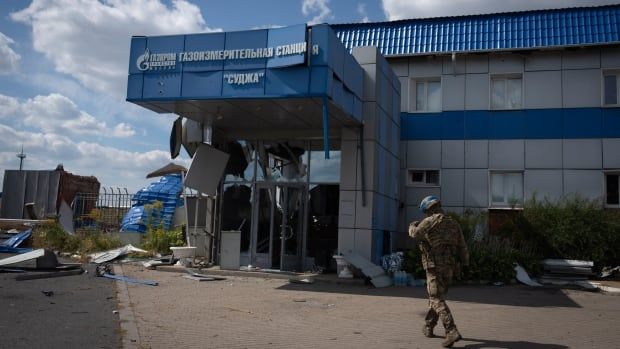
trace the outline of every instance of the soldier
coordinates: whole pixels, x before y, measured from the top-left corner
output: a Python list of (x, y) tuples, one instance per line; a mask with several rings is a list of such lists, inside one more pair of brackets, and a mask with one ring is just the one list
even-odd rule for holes
[(425, 324), (423, 328), (423, 334), (427, 337), (433, 337), (433, 329), (440, 318), (446, 331), (446, 338), (442, 345), (448, 348), (462, 338), (456, 327), (451, 313), (444, 298), (457, 267), (461, 265), (465, 267), (469, 264), (469, 255), (462, 232), (457, 222), (442, 212), (440, 199), (435, 196), (428, 196), (422, 200), (419, 207), (426, 216), (421, 222), (415, 221), (409, 225), (409, 235), (418, 242), (422, 255), (422, 261), (427, 277), (427, 289), (429, 297), (429, 309), (425, 318)]

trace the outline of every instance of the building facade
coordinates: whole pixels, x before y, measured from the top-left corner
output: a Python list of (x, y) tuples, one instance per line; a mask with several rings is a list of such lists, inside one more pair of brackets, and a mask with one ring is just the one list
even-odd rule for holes
[[(227, 33), (132, 38), (127, 100), (159, 113), (176, 113), (183, 119), (183, 143), (193, 157), (192, 168), (220, 183), (213, 202), (210, 233), (216, 237), (215, 255), (222, 256), (221, 234), (240, 230), (240, 264), (265, 268), (307, 270), (313, 267), (330, 268), (333, 253), (356, 253), (377, 263), (382, 255), (406, 246), (406, 223), (422, 217), (417, 207), (423, 196), (437, 195), (449, 211), (509, 209), (534, 196), (554, 200), (573, 194), (604, 201), (609, 208), (619, 207), (620, 140), (620, 6), (595, 7), (372, 23), (306, 26)], [(193, 152), (205, 144), (229, 155), (221, 177), (207, 171), (212, 160), (199, 160)]]

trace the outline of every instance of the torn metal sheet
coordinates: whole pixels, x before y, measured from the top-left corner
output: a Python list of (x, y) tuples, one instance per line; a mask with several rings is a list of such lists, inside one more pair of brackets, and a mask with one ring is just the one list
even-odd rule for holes
[(179, 116), (174, 122), (172, 128), (170, 138), (170, 148), (171, 158), (174, 159), (179, 155), (181, 147), (182, 141), (182, 125), (183, 117)]
[(32, 234), (32, 229), (29, 229), (18, 233), (14, 235), (10, 238), (0, 243), (0, 246), (16, 248), (17, 247), (24, 241), (28, 239)]
[(184, 275), (181, 277), (195, 281), (200, 281), (198, 282), (207, 281), (216, 281), (217, 279), (210, 277), (201, 277), (189, 275)]
[(141, 249), (137, 248), (130, 244), (129, 244), (119, 248), (102, 252), (90, 254), (89, 256), (91, 259), (91, 263), (99, 264), (111, 261), (126, 255), (132, 252), (145, 253), (149, 253), (148, 251)]
[(542, 261), (543, 266), (552, 267), (580, 267), (585, 268), (590, 267), (590, 268), (594, 266), (594, 263), (591, 261), (573, 260), (563, 259), (546, 259)]
[(61, 203), (59, 210), (59, 223), (62, 228), (66, 232), (71, 235), (75, 235), (73, 223), (74, 222), (73, 218), (73, 209), (63, 200)]
[(206, 144), (201, 144), (193, 158), (188, 172), (184, 181), (184, 185), (201, 193), (212, 196), (216, 195), (217, 189), (229, 158), (229, 154), (226, 153)]
[(41, 269), (48, 268), (56, 268), (59, 264), (55, 254), (48, 250), (42, 249), (38, 249), (33, 251), (6, 258), (0, 260), (0, 266), (9, 266), (7, 265)]
[(516, 273), (516, 279), (520, 282), (526, 285), (536, 287), (541, 287), (542, 285), (541, 284), (537, 282), (532, 280), (526, 270), (521, 266), (517, 264), (514, 269), (515, 269)]

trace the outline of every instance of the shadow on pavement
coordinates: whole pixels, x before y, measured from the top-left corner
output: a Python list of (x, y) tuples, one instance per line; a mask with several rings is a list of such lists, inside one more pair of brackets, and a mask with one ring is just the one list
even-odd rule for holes
[(478, 349), (489, 348), (512, 349), (566, 349), (570, 347), (556, 344), (550, 344), (538, 343), (526, 341), (506, 341), (488, 340), (468, 338), (463, 338), (462, 341), (478, 342), (473, 344), (466, 344), (460, 348)]
[[(527, 307), (555, 307), (580, 308), (580, 305), (575, 302), (560, 289), (543, 287), (536, 288), (518, 285), (497, 286), (457, 286), (451, 287), (447, 296), (447, 301), (453, 301)], [(397, 297), (404, 297), (426, 299), (427, 293), (425, 287), (398, 287), (376, 288), (369, 286), (330, 284), (318, 282), (313, 284), (296, 284), (290, 283), (277, 288), (281, 290), (351, 294), (370, 296)]]

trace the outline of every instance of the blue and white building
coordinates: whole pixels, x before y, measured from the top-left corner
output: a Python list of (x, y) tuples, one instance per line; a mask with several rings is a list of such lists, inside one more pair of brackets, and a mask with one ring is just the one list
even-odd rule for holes
[(603, 200), (608, 208), (619, 208), (620, 142), (620, 5), (606, 6), (383, 22), (306, 26), (227, 33), (132, 38), (127, 100), (159, 113), (175, 113), (185, 119), (185, 144), (206, 142), (231, 155), (214, 204), (208, 230), (217, 237), (244, 221), (240, 241), (241, 262), (266, 268), (307, 270), (314, 265), (328, 267), (333, 253), (358, 253), (376, 262), (383, 253), (405, 246), (407, 222), (420, 217), (417, 205), (425, 195), (439, 195), (446, 209), (460, 213), (467, 209), (506, 209), (531, 197), (555, 199), (574, 194)]

